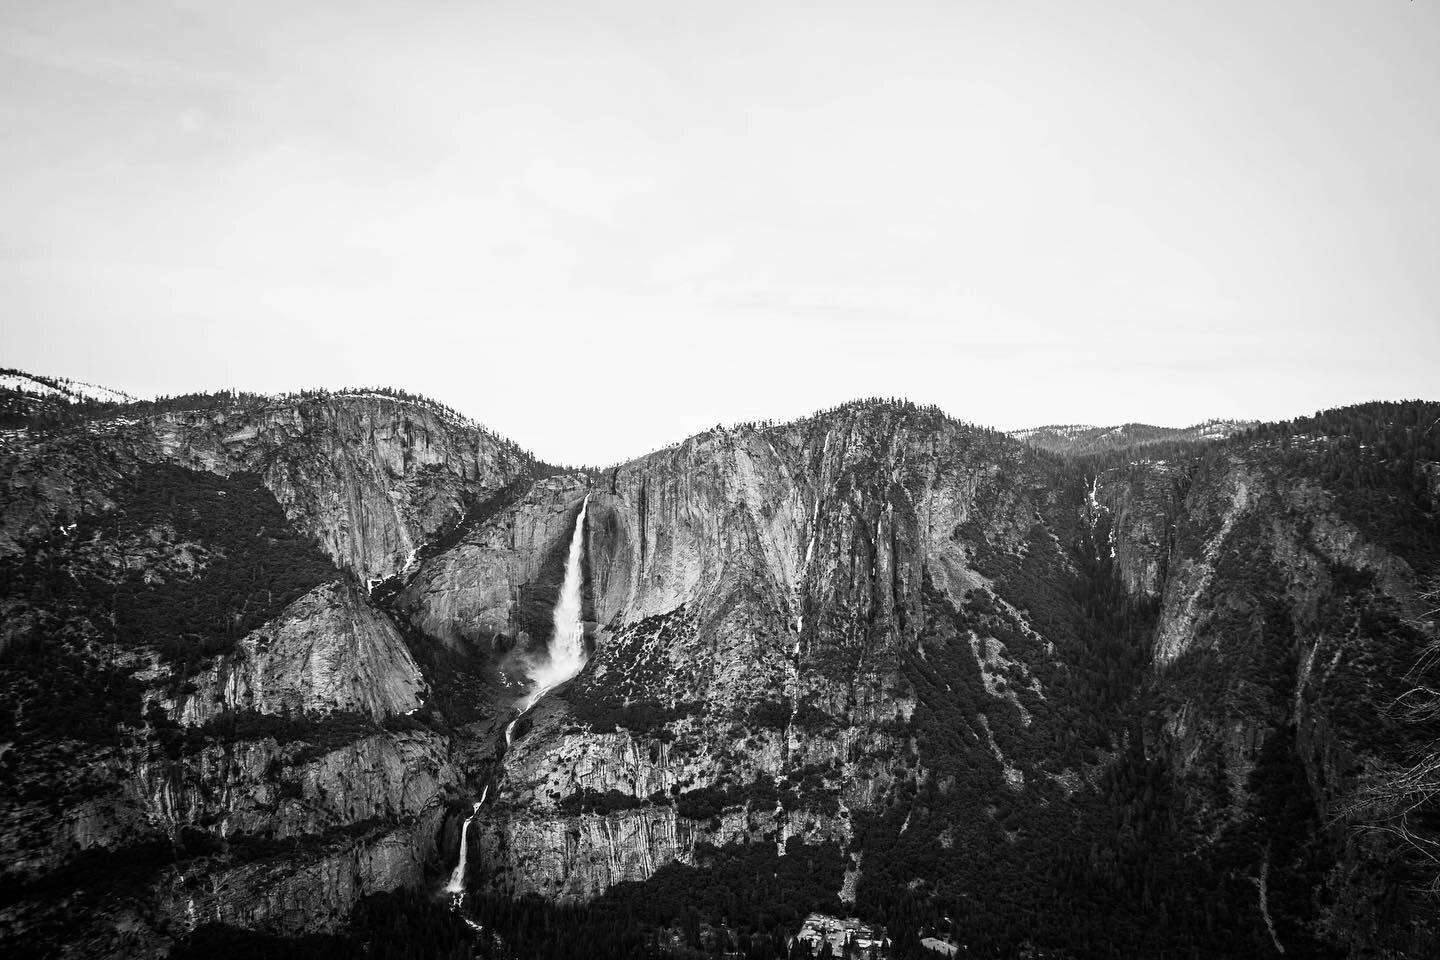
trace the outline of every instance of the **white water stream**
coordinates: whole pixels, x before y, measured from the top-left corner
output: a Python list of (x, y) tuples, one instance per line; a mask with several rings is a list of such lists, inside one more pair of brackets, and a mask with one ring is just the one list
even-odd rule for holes
[(584, 528), (590, 494), (586, 494), (570, 542), (561, 590), (553, 614), (553, 630), (545, 660), (531, 666), (528, 672), (532, 684), (531, 689), (516, 705), (516, 717), (505, 727), (506, 748), (512, 743), (514, 725), (546, 692), (576, 675), (586, 662), (586, 655), (582, 617), (582, 578), (581, 564), (584, 542)]
[(459, 855), (457, 864), (445, 888), (445, 892), (458, 896), (463, 895), (467, 864), (467, 840), (469, 828), (481, 806), (485, 801), (488, 791), (488, 784), (482, 791), (480, 801), (474, 804), (471, 815), (464, 822), (459, 842)]
[[(586, 494), (570, 542), (561, 590), (553, 615), (553, 631), (544, 661), (532, 665), (528, 671), (532, 689), (516, 705), (516, 717), (505, 727), (506, 748), (511, 744), (515, 724), (546, 692), (577, 674), (586, 662), (582, 613), (582, 581), (581, 564), (584, 542), (584, 530), (589, 498)], [(467, 841), (469, 829), (488, 794), (488, 784), (462, 828), (458, 861), (444, 891), (454, 896), (457, 904), (463, 896), (467, 866)]]

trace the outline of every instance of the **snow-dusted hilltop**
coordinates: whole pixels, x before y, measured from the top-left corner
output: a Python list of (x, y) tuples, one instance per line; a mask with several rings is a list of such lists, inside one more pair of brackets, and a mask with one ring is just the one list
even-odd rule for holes
[(136, 401), (137, 397), (119, 390), (66, 378), (45, 377), (7, 368), (0, 370), (0, 390), (10, 390), (42, 397), (62, 398), (74, 401), (89, 401), (105, 403), (126, 403)]

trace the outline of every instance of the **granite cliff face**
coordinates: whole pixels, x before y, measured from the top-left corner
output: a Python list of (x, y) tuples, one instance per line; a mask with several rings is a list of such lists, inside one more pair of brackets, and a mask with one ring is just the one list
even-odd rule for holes
[(363, 592), (337, 582), (320, 586), (285, 608), (278, 617), (240, 640), (234, 654), (217, 658), (203, 673), (191, 677), (192, 691), (165, 706), (183, 725), (198, 726), (215, 719), (227, 711), (250, 711), (264, 714), (356, 712), (378, 720), (396, 714), (412, 714), (422, 705), (426, 688), (421, 673), (394, 624), (366, 602)]
[[(691, 862), (694, 844), (751, 839), (783, 844), (789, 836), (850, 841), (850, 807), (869, 807), (884, 793), (910, 746), (897, 732), (914, 710), (914, 693), (901, 665), (904, 655), (921, 650), (923, 571), (933, 568), (943, 588), (960, 592), (983, 581), (967, 562), (967, 545), (954, 534), (984, 501), (1002, 535), (1019, 530), (1038, 505), (1026, 493), (1020, 448), (938, 418), (923, 427), (885, 410), (777, 429), (714, 432), (616, 469), (594, 482), (586, 572), (593, 618), (601, 624), (591, 665), (559, 699), (574, 709), (548, 711), (504, 759), (505, 781), (496, 809), (515, 809), (517, 819), (483, 818), (483, 861), (507, 889), (586, 897), (622, 879), (642, 879), (669, 861)], [(738, 798), (761, 778), (778, 781), (799, 770), (813, 770), (815, 802), (784, 808), (767, 795), (706, 823), (683, 817), (688, 796), (719, 791)], [(466, 596), (473, 582), (504, 582), (502, 577), (447, 579), (449, 571), (474, 570), (473, 563), (447, 554), (424, 563), (415, 580), (429, 597)], [(566, 797), (613, 791), (638, 803), (606, 820), (556, 811)], [(555, 507), (526, 501), (497, 527), (528, 531), (542, 526)], [(414, 622), (431, 627), (446, 616), (416, 591)], [(566, 518), (583, 491), (562, 489)], [(567, 523), (549, 522), (551, 544)], [(474, 556), (476, 548), (462, 543), (453, 553)]]
[[(1413, 684), (1436, 630), (1432, 605), (1423, 598), (1437, 586), (1435, 518), (1440, 499), (1388, 503), (1382, 516), (1356, 506), (1356, 490), (1322, 482), (1316, 440), (1306, 437), (1291, 454), (1275, 439), (1208, 458), (1197, 470), (1179, 516), (1152, 650), (1161, 730), (1156, 739), (1199, 822), (1216, 834), (1239, 831), (1256, 810), (1279, 800), (1283, 779), (1292, 817), (1303, 818), (1334, 847), (1288, 837), (1263, 842), (1253, 869), (1258, 906), (1273, 944), (1314, 943), (1295, 917), (1275, 917), (1276, 884), (1320, 884), (1328, 901), (1313, 920), (1323, 939), (1360, 953), (1380, 943), (1402, 955), (1425, 942), (1435, 910), (1422, 899), (1388, 915), (1376, 905), (1374, 883), (1414, 854), (1379, 822), (1355, 816), (1370, 788), (1433, 748), (1434, 729), (1405, 722), (1402, 696)], [(1404, 866), (1379, 883), (1392, 891)]]
[[(1363, 950), (1382, 939), (1402, 952), (1425, 940), (1433, 912), (1417, 901), (1392, 928), (1376, 916), (1374, 880), (1405, 850), (1350, 817), (1369, 782), (1402, 767), (1426, 738), (1386, 713), (1435, 631), (1418, 598), (1435, 585), (1434, 496), (1403, 517), (1423, 546), (1408, 550), (1324, 482), (1325, 435), (1233, 443), (1216, 453), (1063, 463), (943, 418), (883, 407), (852, 409), (785, 427), (717, 431), (594, 477), (587, 570), (597, 631), (595, 659), (503, 759), (504, 787), (476, 830), (483, 880), (499, 890), (581, 900), (674, 863), (695, 864), (704, 845), (838, 841), (850, 849), (846, 896), (866, 898), (866, 871), (905, 858), (911, 830), (943, 850), (964, 846), (954, 817), (964, 808), (994, 818), (994, 804), (916, 800), (992, 763), (991, 790), (1010, 792), (1015, 811), (995, 829), (971, 833), (972, 852), (1017, 839), (1054, 802), (1076, 803), (1133, 763), (1163, 764), (1177, 819), (1209, 855), (1240, 860), (1257, 944)], [(1276, 824), (1277, 780), (1285, 780), (1304, 839), (1254, 840)], [(1118, 620), (1085, 610), (1106, 582), (1119, 583)], [(883, 881), (946, 891), (923, 871)], [(1095, 645), (1119, 639), (1114, 665), (1094, 664)], [(940, 750), (935, 726), (966, 742)], [(427, 589), (448, 593), (438, 575)]]
[(382, 395), (285, 399), (246, 398), (136, 417), (128, 409), (72, 429), (7, 432), (4, 441), (4, 532), (7, 737), (4, 759), (5, 931), (22, 942), (59, 942), (78, 955), (146, 955), (204, 922), (299, 934), (343, 922), (365, 894), (420, 884), (434, 860), (448, 797), (459, 783), (446, 736), (413, 720), (431, 690), (396, 624), (370, 601), (368, 586), (403, 569), (419, 546), (460, 523), (470, 509), (534, 468), (523, 452), (438, 408)]
[(586, 488), (577, 477), (558, 477), (529, 484), (516, 502), (502, 508), (491, 520), (468, 532), (456, 545), (419, 565), (396, 596), (393, 606), (423, 633), (456, 648), (463, 643), (493, 642), (500, 637), (542, 643), (548, 639), (550, 614), (563, 572), (563, 552)]
[[(208, 400), (201, 409), (119, 413), (48, 433), (12, 431), (4, 437), (5, 667), (5, 936), (54, 939), (75, 955), (140, 955), (209, 923), (289, 935), (341, 927), (361, 897), (395, 888), (437, 889), (467, 842), (471, 890), (576, 903), (709, 870), (719, 850), (825, 857), (839, 897), (867, 916), (949, 917), (989, 950), (1029, 947), (1087, 956), (1091, 940), (1162, 950), (1234, 928), (1233, 950), (1415, 955), (1435, 926), (1429, 901), (1402, 891), (1406, 847), (1355, 818), (1357, 796), (1412, 760), (1428, 732), (1387, 711), (1436, 629), (1419, 598), (1440, 578), (1432, 458), (1402, 476), (1330, 421), (1238, 436), (1165, 436), (1080, 453), (1041, 448), (904, 403), (855, 403), (793, 423), (718, 429), (594, 475), (553, 471), (436, 407), (384, 396)], [(525, 664), (543, 654), (571, 532), (588, 493), (582, 576), (589, 663), (504, 732), (525, 689)], [(98, 725), (41, 709), (56, 663), (78, 703), (113, 704)], [(120, 889), (76, 880), (81, 863), (115, 872), (107, 857), (143, 861)], [(60, 929), (77, 904), (94, 918), (82, 931)], [(155, 608), (175, 610), (184, 630), (155, 622)], [(77, 586), (54, 589), (57, 569)]]
[(153, 449), (166, 459), (218, 473), (246, 470), (257, 471), (291, 517), (319, 541), (338, 566), (365, 582), (396, 574), (417, 547), (460, 518), (469, 503), (489, 495), (525, 471), (527, 463), (515, 446), (491, 439), (453, 416), (421, 405), (400, 402), (380, 396), (341, 396), (313, 402), (267, 406), (236, 417), (229, 413), (173, 414), (153, 424)]
[(379, 394), (343, 394), (293, 398), (250, 398), (193, 409), (168, 409), (151, 416), (134, 417), (125, 409), (87, 423), (83, 432), (44, 437), (15, 433), (6, 449), (7, 490), (0, 552), (13, 553), (24, 543), (49, 534), (61, 519), (104, 505), (108, 482), (144, 462), (167, 462), (223, 475), (239, 472), (257, 473), (295, 524), (317, 541), (337, 565), (363, 583), (396, 574), (416, 548), (458, 521), (468, 508), (529, 471), (532, 462), (519, 448), (438, 407)]

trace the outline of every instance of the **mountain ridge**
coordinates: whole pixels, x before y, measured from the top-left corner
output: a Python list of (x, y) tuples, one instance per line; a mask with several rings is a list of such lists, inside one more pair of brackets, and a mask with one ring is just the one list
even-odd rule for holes
[[(211, 397), (141, 417), (59, 418), (0, 434), (4, 627), (0, 643), (0, 810), (7, 847), (0, 938), (111, 957), (266, 937), (332, 936), (337, 950), (392, 908), (441, 930), (463, 915), (501, 938), (469, 943), (483, 955), (566, 956), (581, 939), (602, 956), (701, 956), (741, 936), (760, 956), (777, 955), (807, 913), (851, 911), (890, 928), (896, 956), (918, 956), (921, 933), (993, 955), (1168, 955), (1255, 956), (1281, 942), (1290, 954), (1424, 956), (1434, 938), (1433, 908), (1403, 885), (1422, 868), (1403, 844), (1355, 817), (1356, 802), (1412, 759), (1431, 733), (1388, 712), (1437, 629), (1423, 599), (1440, 576), (1440, 443), (1426, 431), (1440, 404), (1363, 404), (1198, 442), (1063, 454), (905, 402), (852, 402), (793, 422), (720, 428), (606, 469), (564, 472), (437, 409), (372, 392), (361, 396)], [(590, 662), (503, 734), (526, 687), (520, 665), (544, 646), (577, 513), (588, 494), (581, 598)], [(467, 906), (438, 920), (427, 896), (448, 879), (462, 841), (470, 852)], [(755, 902), (736, 876), (785, 877)], [(80, 924), (43, 892), (60, 890), (87, 918)]]
[[(1211, 418), (1189, 426), (1174, 427), (1135, 422), (1106, 426), (1083, 424), (1051, 424), (1007, 430), (963, 420), (933, 404), (916, 404), (906, 398), (856, 398), (785, 421), (740, 421), (699, 430), (684, 438), (643, 453), (603, 465), (570, 463), (545, 464), (556, 471), (589, 472), (611, 469), (675, 447), (717, 429), (731, 430), (794, 425), (858, 406), (887, 404), (933, 412), (977, 429), (995, 431), (1030, 445), (1055, 452), (1075, 455), (1173, 442), (1188, 443), (1225, 439), (1272, 421)], [(441, 411), (464, 424), (520, 447), (519, 441), (496, 434), (481, 422), (433, 398), (398, 387), (306, 388), (286, 393), (262, 394), (226, 391), (144, 399), (111, 388), (5, 368), (0, 370), (0, 405), (12, 393), (94, 407), (93, 413), (166, 407), (181, 409), (188, 403), (214, 402), (225, 398), (281, 402), (306, 399), (379, 397)], [(73, 384), (93, 390), (93, 394), (60, 390), (55, 384)], [(1358, 401), (1326, 410), (1346, 410), (1372, 401)], [(27, 379), (39, 390), (27, 388)], [(1307, 416), (1299, 413), (1292, 420)]]

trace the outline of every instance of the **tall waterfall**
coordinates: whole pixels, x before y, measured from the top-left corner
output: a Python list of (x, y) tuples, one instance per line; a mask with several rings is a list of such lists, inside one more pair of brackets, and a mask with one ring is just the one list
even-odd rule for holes
[(553, 631), (545, 660), (530, 666), (529, 675), (532, 685), (529, 693), (516, 704), (517, 715), (505, 729), (506, 745), (510, 745), (514, 723), (549, 690), (576, 675), (586, 662), (582, 613), (582, 575), (581, 564), (584, 542), (584, 530), (589, 498), (586, 494), (571, 538), (561, 590), (553, 614)]
[(457, 895), (463, 894), (467, 863), (467, 840), (469, 828), (488, 793), (488, 784), (482, 791), (480, 801), (474, 804), (471, 815), (467, 818), (462, 827), (459, 842), (459, 855), (457, 864), (445, 888), (445, 892)]
[(581, 564), (584, 542), (584, 529), (588, 508), (589, 493), (583, 501), (570, 542), (564, 576), (560, 594), (552, 615), (553, 631), (548, 651), (549, 659), (530, 674), (537, 691), (529, 700), (533, 704), (543, 692), (575, 675), (584, 665), (586, 656), (582, 620), (582, 575)]

